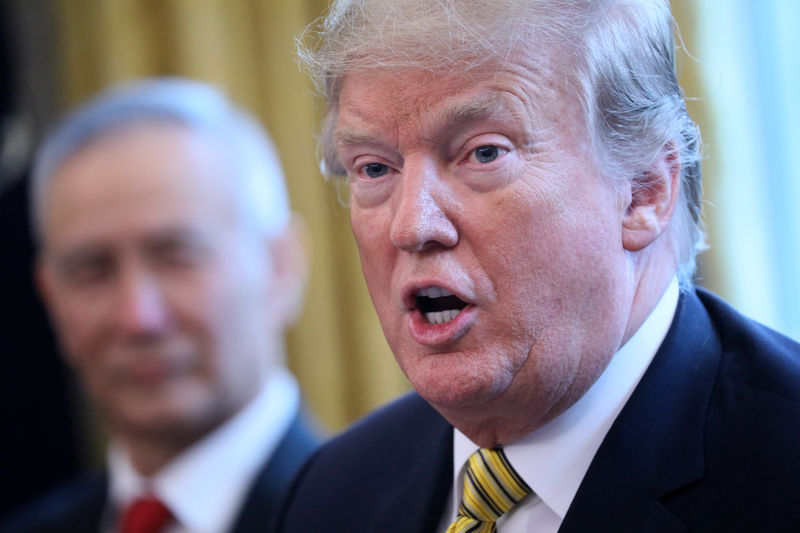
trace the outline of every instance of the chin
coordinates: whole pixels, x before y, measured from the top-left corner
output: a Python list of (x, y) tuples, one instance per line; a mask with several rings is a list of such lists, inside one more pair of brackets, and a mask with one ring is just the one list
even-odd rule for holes
[(159, 394), (153, 394), (148, 398), (139, 397), (120, 406), (117, 418), (122, 424), (142, 434), (183, 435), (190, 434), (195, 436), (206, 432), (218, 425), (224, 418), (215, 406), (200, 395), (192, 394), (188, 391), (163, 391)]
[(503, 394), (511, 383), (513, 376), (508, 372), (496, 366), (482, 364), (454, 354), (440, 355), (425, 356), (425, 361), (406, 372), (407, 377), (417, 392), (437, 409), (451, 410), (466, 409), (479, 409), (488, 404)]

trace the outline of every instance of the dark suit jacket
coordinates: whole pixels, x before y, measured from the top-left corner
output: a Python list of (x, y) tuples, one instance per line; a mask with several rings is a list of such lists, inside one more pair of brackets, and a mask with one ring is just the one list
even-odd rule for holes
[[(743, 317), (713, 295), (701, 291), (681, 295), (675, 319), (659, 351), (599, 448), (559, 530), (564, 533), (723, 532), (800, 532), (800, 345)], [(418, 396), (412, 394), (372, 415), (319, 450), (298, 475), (278, 526), (282, 533), (336, 532), (403, 533), (436, 531), (452, 481), (452, 427)]]
[[(269, 533), (273, 531), (281, 501), (298, 469), (317, 447), (319, 438), (302, 416), (298, 415), (272, 455), (258, 474), (236, 519), (231, 533)], [(24, 510), (5, 525), (0, 525), (0, 533), (93, 533), (99, 531), (102, 514), (106, 504), (107, 490), (107, 479), (101, 476), (76, 481), (63, 487), (44, 499), (35, 503)]]

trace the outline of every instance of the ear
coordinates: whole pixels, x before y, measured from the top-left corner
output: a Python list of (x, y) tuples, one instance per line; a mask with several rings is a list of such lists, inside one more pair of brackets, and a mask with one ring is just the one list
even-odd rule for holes
[(277, 313), (281, 326), (286, 327), (292, 324), (301, 313), (309, 270), (309, 261), (307, 251), (310, 247), (310, 238), (304, 220), (294, 212), (286, 229), (271, 239), (269, 243), (269, 251), (272, 267), (272, 278), (269, 289), (270, 293), (267, 297), (276, 302)]
[(664, 146), (657, 158), (648, 169), (631, 184), (630, 202), (623, 217), (623, 229), (622, 233), (623, 247), (629, 252), (639, 251), (647, 247), (661, 235), (669, 226), (680, 192), (680, 155), (674, 143), (670, 142)]

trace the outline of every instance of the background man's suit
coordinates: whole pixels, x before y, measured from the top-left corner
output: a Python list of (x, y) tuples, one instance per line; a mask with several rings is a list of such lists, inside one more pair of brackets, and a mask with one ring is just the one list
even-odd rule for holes
[[(317, 446), (318, 439), (302, 416), (297, 416), (278, 446), (258, 474), (234, 522), (234, 526), (230, 533), (267, 533), (273, 530), (272, 525), (277, 516), (281, 500), (297, 471)], [(107, 478), (96, 477), (71, 484), (25, 510), (14, 522), (0, 527), (0, 533), (92, 533), (98, 531), (107, 496)]]
[[(713, 295), (700, 291), (681, 296), (672, 326), (656, 356), (601, 445), (558, 531), (572, 533), (592, 531), (622, 533), (701, 531), (797, 531), (800, 526), (800, 430), (800, 345), (747, 319)], [(279, 529), (286, 533), (313, 532), (433, 532), (438, 526), (452, 481), (452, 427), (416, 394), (411, 394), (368, 418), (321, 449), (304, 468), (295, 483)], [(777, 478), (787, 485), (765, 497), (761, 487), (772, 487)]]

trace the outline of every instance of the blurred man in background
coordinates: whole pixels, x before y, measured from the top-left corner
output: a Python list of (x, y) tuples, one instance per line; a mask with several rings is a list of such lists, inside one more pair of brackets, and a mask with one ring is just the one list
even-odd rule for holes
[(393, 355), (417, 391), (365, 420), (321, 449), (303, 470), (293, 490), (280, 531), (493, 533), (794, 531), (800, 523), (800, 345), (749, 320), (712, 295), (690, 284), (696, 252), (702, 247), (699, 132), (687, 112), (676, 78), (672, 18), (665, 0), (339, 0), (318, 28), (320, 40), (301, 52), (327, 98), (328, 114), (321, 147), (326, 172), (349, 180), (351, 222), (368, 288)]
[(76, 370), (106, 422), (110, 439), (107, 474), (71, 485), (23, 513), (10, 531), (236, 532), (269, 531), (277, 503), (297, 468), (315, 447), (315, 438), (300, 413), (298, 386), (284, 366), (283, 332), (300, 311), (306, 268), (297, 219), (290, 212), (278, 156), (260, 126), (213, 88), (187, 79), (154, 79), (114, 88), (72, 115), (46, 139), (35, 160), (32, 196), (35, 231), (39, 241), (38, 282), (68, 362)]

